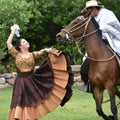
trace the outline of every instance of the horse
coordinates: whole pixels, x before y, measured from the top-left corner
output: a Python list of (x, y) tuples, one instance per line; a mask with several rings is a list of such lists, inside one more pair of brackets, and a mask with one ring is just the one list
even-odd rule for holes
[[(116, 54), (109, 48), (111, 47), (106, 46), (102, 38), (101, 31), (98, 24), (93, 16), (87, 12), (86, 13), (77, 17), (73, 20), (64, 28), (56, 35), (56, 40), (59, 42), (65, 43), (71, 41), (69, 42), (74, 42), (79, 48), (79, 42), (82, 40), (84, 40), (85, 48), (88, 56), (86, 57), (90, 60), (89, 73), (88, 72), (89, 79), (93, 87), (93, 97), (95, 101), (96, 105), (96, 111), (100, 117), (101, 116), (104, 120), (118, 120), (118, 112), (116, 103), (115, 98), (116, 94), (120, 99), (120, 93), (118, 89), (119, 80), (120, 76), (120, 67), (116, 58)], [(103, 99), (103, 95), (105, 88), (108, 92), (110, 100), (110, 104), (112, 115), (106, 115), (103, 111), (102, 105)]]

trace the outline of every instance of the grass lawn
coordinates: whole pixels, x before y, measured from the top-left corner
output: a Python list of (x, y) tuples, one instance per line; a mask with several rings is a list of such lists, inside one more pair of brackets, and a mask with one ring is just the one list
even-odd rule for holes
[[(85, 93), (78, 90), (77, 88), (73, 87), (73, 95), (69, 102), (63, 107), (60, 107), (60, 106), (55, 110), (52, 112), (48, 114), (39, 120), (103, 120), (102, 118), (98, 116), (95, 110), (95, 106), (94, 99), (93, 99), (91, 94)], [(10, 104), (12, 93), (12, 87), (8, 87), (10, 88), (7, 88), (0, 90), (0, 120), (6, 120), (6, 119), (8, 112)], [(103, 106), (105, 113), (110, 114), (109, 106), (109, 102), (104, 104), (103, 105)], [(105, 99), (108, 99), (108, 97), (109, 96), (105, 95)], [(120, 115), (120, 111), (119, 109), (119, 113)], [(118, 99), (117, 100), (118, 102)]]

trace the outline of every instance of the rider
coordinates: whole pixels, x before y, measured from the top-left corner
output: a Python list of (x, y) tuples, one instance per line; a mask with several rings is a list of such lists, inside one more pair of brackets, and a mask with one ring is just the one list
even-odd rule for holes
[[(91, 10), (92, 12), (92, 14), (99, 25), (99, 27), (102, 32), (102, 37), (105, 41), (106, 39), (112, 49), (120, 56), (120, 23), (117, 18), (113, 12), (105, 8), (103, 8), (105, 7), (101, 5), (95, 0), (91, 0), (87, 2), (86, 3), (86, 7), (82, 10)], [(86, 72), (83, 70), (87, 67), (88, 69), (89, 64), (88, 66), (89, 63), (87, 59), (87, 63), (86, 60), (85, 60), (81, 68), (81, 71), (80, 71), (82, 79), (85, 81), (88, 75), (88, 70), (86, 70)], [(85, 83), (86, 87), (84, 87), (86, 91), (87, 86), (86, 83)], [(84, 85), (83, 83), (82, 87), (83, 89), (83, 85)], [(84, 79), (85, 77), (85, 80)]]

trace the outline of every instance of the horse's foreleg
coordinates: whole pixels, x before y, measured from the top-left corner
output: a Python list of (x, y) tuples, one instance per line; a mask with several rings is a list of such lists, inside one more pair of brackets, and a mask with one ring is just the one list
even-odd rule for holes
[[(120, 92), (116, 86), (116, 94), (119, 98), (120, 99)], [(117, 106), (120, 105), (120, 101), (117, 103)]]
[(104, 113), (102, 109), (103, 93), (103, 89), (101, 92), (98, 88), (94, 88), (93, 93), (94, 98), (96, 103), (96, 110), (99, 116), (101, 116), (106, 120), (108, 120), (108, 118)]
[(111, 84), (111, 86), (109, 83), (109, 87), (107, 87), (108, 92), (109, 94), (111, 106), (111, 112), (113, 113), (113, 117), (111, 115), (111, 120), (113, 118), (113, 120), (118, 120), (117, 112), (117, 108), (115, 100), (115, 94), (116, 94), (119, 96), (119, 93), (118, 92), (116, 93), (116, 87), (115, 86)]
[(116, 94), (119, 98), (120, 100), (120, 92), (116, 86)]

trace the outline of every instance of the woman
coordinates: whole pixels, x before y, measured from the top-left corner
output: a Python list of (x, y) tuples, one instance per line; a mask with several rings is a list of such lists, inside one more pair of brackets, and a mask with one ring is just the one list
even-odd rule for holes
[[(52, 111), (59, 105), (63, 106), (70, 98), (72, 94), (71, 85), (72, 87), (73, 81), (73, 76), (69, 62), (66, 56), (60, 51), (50, 48), (46, 48), (39, 51), (31, 52), (29, 52), (29, 48), (30, 46), (28, 42), (24, 39), (20, 39), (17, 44), (17, 48), (15, 49), (12, 44), (12, 41), (16, 30), (15, 26), (8, 38), (7, 43), (7, 44), (9, 52), (12, 56), (14, 58), (17, 72), (17, 77), (14, 84), (13, 91), (12, 99), (9, 113), (8, 118), (8, 120), (35, 120), (39, 118)], [(35, 61), (39, 59), (45, 52), (49, 53), (48, 57), (39, 68), (34, 71)]]

